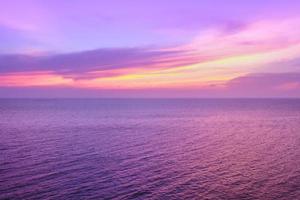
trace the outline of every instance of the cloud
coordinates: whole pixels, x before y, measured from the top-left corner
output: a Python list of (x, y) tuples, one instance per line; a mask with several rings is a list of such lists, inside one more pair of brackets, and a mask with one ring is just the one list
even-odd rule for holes
[(16, 97), (20, 98), (25, 97), (43, 97), (47, 98), (62, 97), (86, 98), (87, 97), (100, 98), (104, 97), (109, 98), (133, 98), (131, 97), (140, 98), (158, 98), (156, 97), (165, 98), (181, 98), (185, 97), (196, 98), (216, 98), (220, 97), (225, 98), (238, 98), (242, 97), (259, 98), (291, 97), (300, 98), (300, 73), (266, 73), (264, 74), (250, 74), (232, 79), (225, 83), (221, 83), (220, 85), (209, 85), (205, 87), (185, 88), (167, 88), (137, 89), (132, 88), (130, 89), (103, 89), (99, 90), (95, 88), (81, 88), (62, 86), (57, 87), (55, 84), (48, 86), (46, 90), (43, 86), (15, 87), (0, 87), (0, 97)]
[[(201, 32), (198, 37), (188, 44), (171, 47), (116, 48), (105, 48), (87, 51), (69, 53), (47, 54), (12, 54), (0, 55), (0, 86), (26, 87), (37, 86), (55, 86), (80, 88), (109, 89), (158, 89), (162, 88), (169, 89), (184, 89), (205, 88), (210, 85), (220, 86), (225, 85), (238, 91), (239, 87), (234, 88), (236, 81), (244, 81), (238, 85), (246, 88), (248, 79), (252, 79), (254, 75), (244, 77), (243, 75), (255, 72), (260, 73), (267, 69), (267, 72), (281, 72), (277, 68), (284, 68), (290, 65), (296, 65), (299, 58), (300, 44), (299, 31), (290, 31), (300, 22), (299, 18), (280, 21), (263, 21), (247, 24), (234, 23)], [(291, 80), (291, 83), (285, 82), (272, 89), (274, 92), (283, 88), (296, 88), (298, 84)], [(255, 82), (251, 82), (249, 85), (255, 86)], [(43, 80), (49, 80), (49, 85)], [(241, 77), (235, 80), (236, 77)]]
[(250, 74), (232, 79), (226, 83), (226, 91), (230, 94), (240, 96), (248, 96), (269, 97), (267, 96), (274, 97), (272, 96), (279, 97), (300, 97), (300, 73), (264, 73), (262, 74)]
[[(97, 71), (104, 71), (127, 68), (138, 68), (151, 66), (155, 66), (160, 59), (162, 63), (166, 62), (168, 67), (172, 66), (175, 63), (172, 63), (173, 59), (177, 59), (176, 56), (181, 52), (177, 51), (163, 51), (158, 49), (142, 48), (115, 48), (113, 49), (100, 49), (96, 50), (64, 54), (46, 55), (24, 55), (20, 54), (0, 55), (0, 72), (3, 73), (31, 72), (38, 71), (52, 71), (59, 74), (65, 75), (76, 76), (80, 77), (86, 73)], [(163, 61), (164, 58), (168, 58), (168, 60)]]

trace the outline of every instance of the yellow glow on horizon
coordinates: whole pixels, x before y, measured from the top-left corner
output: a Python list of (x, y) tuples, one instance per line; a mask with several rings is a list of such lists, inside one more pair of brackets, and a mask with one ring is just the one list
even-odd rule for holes
[(138, 60), (132, 61), (133, 65), (132, 67), (127, 64), (123, 66), (115, 66), (111, 69), (101, 70), (101, 66), (93, 71), (88, 70), (82, 75), (75, 72), (68, 77), (52, 72), (36, 72), (5, 74), (0, 75), (0, 86), (62, 86), (80, 88), (110, 89), (115, 88), (120, 89), (151, 88), (185, 88), (206, 87), (210, 85), (222, 85), (231, 79), (251, 73), (258, 73), (263, 72), (264, 67), (269, 66), (274, 63), (278, 63), (298, 58), (300, 54), (300, 39), (297, 34), (289, 29), (300, 23), (299, 19), (280, 23), (272, 21), (255, 23), (241, 30), (231, 34), (224, 34), (217, 29), (200, 34), (191, 43), (171, 49), (159, 49), (161, 52), (166, 51), (176, 50), (181, 53), (175, 55), (163, 56), (142, 62)]
[(190, 65), (177, 67), (169, 69), (159, 69), (146, 72), (129, 74), (113, 77), (100, 78), (88, 81), (89, 83), (83, 84), (89, 87), (103, 87), (103, 86), (115, 88), (132, 88), (136, 87), (141, 88), (165, 87), (176, 88), (186, 86), (184, 87), (189, 87), (197, 85), (201, 86), (210, 83), (223, 83), (238, 76), (244, 75), (265, 64), (291, 59), (298, 55), (300, 51), (300, 44), (283, 49), (277, 50), (253, 54), (238, 55)]
[[(114, 88), (123, 89), (146, 88), (175, 88), (204, 87), (211, 84), (222, 84), (236, 77), (244, 75), (266, 64), (292, 59), (300, 54), (300, 45), (298, 44), (290, 47), (278, 50), (256, 53), (252, 54), (234, 55), (229, 57), (206, 61), (190, 65), (185, 65), (167, 69), (163, 68), (145, 69), (147, 68), (135, 69), (117, 69), (116, 71), (112, 70), (108, 72), (117, 73), (114, 76), (75, 80), (71, 78), (66, 78), (60, 75), (54, 74), (52, 72), (30, 73), (20, 73), (1, 76), (0, 85), (5, 86), (63, 86), (85, 88), (105, 88), (110, 89)], [(104, 72), (89, 72), (92, 74), (103, 73)]]

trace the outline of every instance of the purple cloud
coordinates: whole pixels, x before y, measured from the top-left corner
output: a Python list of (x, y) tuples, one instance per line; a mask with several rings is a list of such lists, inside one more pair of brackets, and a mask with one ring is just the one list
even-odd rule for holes
[(300, 97), (300, 73), (265, 73), (261, 74), (251, 74), (233, 79), (226, 84), (227, 88), (228, 95), (238, 96), (253, 97)]
[(47, 98), (64, 97), (93, 97), (97, 98), (101, 97), (125, 98), (130, 97), (136, 97), (143, 98), (147, 97), (152, 98), (162, 97), (167, 98), (220, 98), (242, 98), (246, 97), (255, 98), (274, 98), (278, 97), (283, 98), (300, 98), (300, 73), (266, 73), (264, 74), (251, 74), (233, 79), (227, 82), (224, 87), (219, 87), (218, 85), (214, 85), (204, 88), (167, 89), (104, 89), (100, 90), (96, 89), (58, 87), (50, 86), (46, 89), (43, 87), (0, 87), (0, 97), (16, 97), (20, 98), (25, 97), (43, 97)]
[[(39, 72), (44, 71), (52, 71), (58, 74), (65, 75), (65, 76), (82, 77), (86, 75), (86, 73), (96, 71), (102, 71), (104, 72), (108, 70), (128, 68), (149, 67), (155, 67), (154, 65), (158, 63), (164, 63), (167, 67), (171, 67), (177, 59), (177, 55), (182, 54), (182, 51), (162, 51), (158, 49), (144, 48), (113, 48), (111, 49), (101, 49), (74, 53), (50, 55), (32, 56), (28, 55), (16, 54), (0, 55), (0, 73), (32, 72), (37, 71)], [(169, 58), (167, 61), (159, 61), (157, 60)], [(192, 61), (185, 61), (186, 63), (190, 63)]]

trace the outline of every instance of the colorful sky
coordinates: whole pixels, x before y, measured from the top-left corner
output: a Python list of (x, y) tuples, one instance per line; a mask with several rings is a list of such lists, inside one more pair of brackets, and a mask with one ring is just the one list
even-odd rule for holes
[(70, 1), (54, 0), (0, 0), (0, 97), (171, 97), (300, 97), (300, 0), (253, 0), (249, 1), (233, 0), (104, 0), (74, 0)]

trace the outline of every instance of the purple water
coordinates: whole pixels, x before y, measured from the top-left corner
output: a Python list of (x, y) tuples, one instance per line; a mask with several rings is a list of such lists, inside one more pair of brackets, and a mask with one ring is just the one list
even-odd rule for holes
[(81, 99), (49, 100), (1, 99), (0, 104), (0, 199), (295, 199), (300, 198), (300, 100), (294, 99), (263, 100), (253, 99), (205, 99), (201, 100), (135, 99), (121, 99), (91, 100)]

